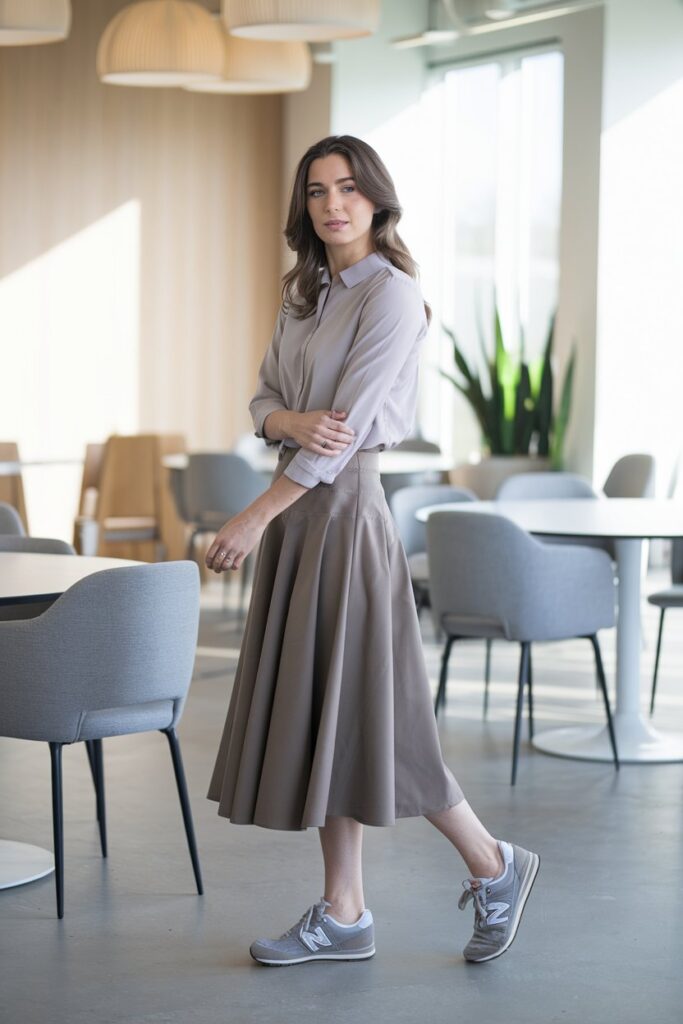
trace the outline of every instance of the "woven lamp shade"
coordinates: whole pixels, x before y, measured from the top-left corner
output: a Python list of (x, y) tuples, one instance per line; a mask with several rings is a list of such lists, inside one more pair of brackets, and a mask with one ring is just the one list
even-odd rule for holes
[(222, 93), (251, 94), (281, 93), (305, 90), (311, 82), (312, 60), (308, 44), (301, 42), (281, 42), (277, 43), (237, 38), (225, 32), (225, 60), (222, 78), (218, 81), (193, 82), (185, 87), (191, 91)]
[(372, 34), (378, 27), (381, 5), (380, 0), (223, 0), (223, 16), (231, 34), (245, 38), (275, 41), (295, 40), (304, 41), (325, 41), (358, 37)]
[(70, 0), (0, 0), (0, 46), (13, 45), (30, 45), (55, 42), (63, 40), (68, 36), (71, 20), (71, 9)]
[(224, 50), (223, 33), (220, 26), (205, 9), (196, 3), (183, 0), (143, 0), (123, 8), (108, 24), (99, 42), (97, 54), (97, 73), (102, 81), (113, 84), (151, 87), (182, 86), (196, 80), (218, 80), (223, 70)]

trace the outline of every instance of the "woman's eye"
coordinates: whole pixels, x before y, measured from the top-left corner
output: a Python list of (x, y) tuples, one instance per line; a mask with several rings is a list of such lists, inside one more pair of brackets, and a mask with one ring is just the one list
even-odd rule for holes
[(351, 192), (355, 191), (354, 186), (346, 186), (344, 187), (343, 187), (342, 191), (347, 191)]
[(308, 193), (309, 198), (314, 198), (322, 194), (322, 190), (314, 190)]

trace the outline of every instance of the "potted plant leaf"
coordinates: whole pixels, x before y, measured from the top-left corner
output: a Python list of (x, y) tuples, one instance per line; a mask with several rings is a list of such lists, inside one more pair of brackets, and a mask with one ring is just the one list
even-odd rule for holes
[(481, 429), (484, 460), (478, 465), (466, 465), (454, 471), (454, 482), (466, 484), (483, 498), (492, 497), (501, 481), (511, 473), (562, 467), (564, 442), (570, 413), (576, 358), (575, 346), (571, 353), (562, 384), (558, 402), (554, 403), (553, 347), (556, 317), (552, 316), (543, 352), (538, 358), (527, 362), (523, 335), (519, 353), (512, 353), (504, 344), (500, 317), (496, 307), (494, 325), (494, 350), (491, 356), (487, 351), (483, 331), (478, 327), (478, 338), (481, 357), (478, 363), (467, 359), (454, 331), (442, 325), (452, 344), (457, 377), (440, 369), (439, 373), (465, 397), (473, 411)]

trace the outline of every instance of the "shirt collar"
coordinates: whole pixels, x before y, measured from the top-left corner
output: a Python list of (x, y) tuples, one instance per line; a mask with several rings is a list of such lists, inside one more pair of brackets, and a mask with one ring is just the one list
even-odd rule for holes
[[(381, 269), (393, 265), (383, 256), (376, 252), (372, 252), (367, 256), (339, 273), (340, 278), (347, 288), (353, 287)], [(321, 284), (326, 285), (330, 283), (330, 277), (328, 267), (324, 266), (321, 273)]]

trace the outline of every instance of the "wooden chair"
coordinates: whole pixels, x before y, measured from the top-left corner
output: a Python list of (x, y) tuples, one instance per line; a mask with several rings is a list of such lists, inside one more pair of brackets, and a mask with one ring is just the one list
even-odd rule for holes
[(82, 503), (91, 500), (93, 481), (97, 481), (97, 494), (94, 517), (79, 517), (79, 529), (82, 535), (84, 523), (95, 522), (97, 527), (97, 555), (113, 557), (122, 557), (146, 561), (184, 558), (186, 528), (176, 513), (169, 485), (169, 472), (162, 464), (163, 455), (185, 451), (185, 439), (179, 435), (144, 434), (127, 436), (114, 435), (108, 439), (103, 452), (97, 453), (97, 446), (91, 446), (90, 459), (87, 452), (81, 496)]
[[(13, 506), (17, 510), (27, 534), (29, 532), (21, 470), (15, 474), (7, 475), (0, 475), (0, 500)], [(14, 442), (0, 442), (0, 461), (16, 462), (20, 461), (18, 445)]]

